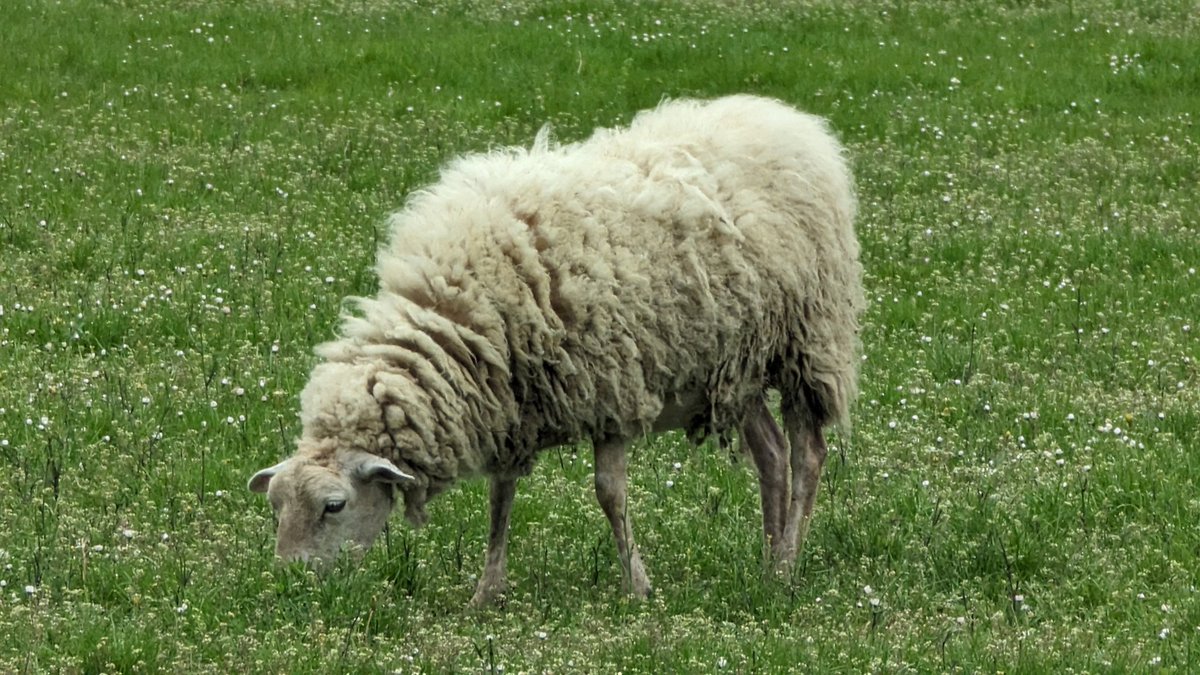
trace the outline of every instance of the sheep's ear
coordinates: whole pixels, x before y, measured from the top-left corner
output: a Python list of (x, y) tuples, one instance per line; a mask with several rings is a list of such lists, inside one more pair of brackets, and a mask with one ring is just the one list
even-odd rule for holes
[(376, 456), (363, 453), (355, 458), (352, 468), (353, 474), (356, 478), (365, 481), (376, 481), (395, 484), (400, 484), (416, 480), (413, 476), (402, 471), (389, 460)]
[(262, 470), (253, 475), (248, 482), (248, 489), (253, 492), (259, 493), (263, 493), (267, 492), (271, 478), (285, 468), (290, 460), (285, 460), (273, 466)]

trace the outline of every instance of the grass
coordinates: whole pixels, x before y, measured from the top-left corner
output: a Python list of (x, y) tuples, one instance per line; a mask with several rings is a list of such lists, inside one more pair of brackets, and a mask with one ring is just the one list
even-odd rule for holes
[[(1200, 668), (1200, 341), (1200, 197), (1198, 13), (1185, 0), (1037, 2), (586, 3), (449, 1), (408, 3), (253, 0), (236, 3), (24, 1), (7, 4), (0, 33), (0, 271), (0, 672), (71, 672), (542, 672), (819, 671), (1192, 672)], [(483, 613), (463, 609), (483, 561), (486, 486), (470, 482), (431, 505), (431, 525), (414, 532), (399, 522), (359, 566), (346, 564), (323, 579), (273, 562), (270, 509), (243, 488), (249, 474), (289, 453), (298, 430), (296, 396), (313, 362), (311, 346), (331, 336), (343, 296), (374, 293), (371, 268), (384, 217), (454, 154), (529, 140), (547, 120), (569, 141), (673, 95), (714, 96), (739, 90), (773, 95), (829, 117), (854, 155), (869, 296), (861, 395), (852, 437), (836, 436), (811, 536), (792, 581), (762, 578), (756, 484), (745, 462), (669, 435), (640, 444), (633, 455), (632, 507), (657, 595), (644, 605), (623, 599), (612, 539), (592, 495), (587, 448), (552, 450), (517, 493), (506, 605)]]

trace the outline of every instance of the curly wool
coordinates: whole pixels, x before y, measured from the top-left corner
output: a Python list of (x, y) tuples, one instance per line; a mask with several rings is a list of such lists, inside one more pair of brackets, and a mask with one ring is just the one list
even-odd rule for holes
[(710, 101), (672, 101), (638, 115), (627, 129), (600, 130), (583, 143), (557, 146), (542, 132), (531, 149), (509, 149), (460, 159), (391, 219), (391, 243), (378, 255), (379, 294), (357, 302), (360, 315), (346, 318), (340, 338), (317, 349), (326, 362), (316, 367), (302, 397), (303, 444), (327, 440), (382, 455), (419, 478), (421, 492), (408, 495), (411, 517), (418, 518), (424, 499), (462, 477), (477, 474), (516, 476), (527, 474), (539, 449), (583, 439), (632, 438), (665, 425), (683, 427), (694, 437), (734, 430), (767, 387), (780, 390), (786, 402), (803, 406), (816, 424), (845, 423), (856, 389), (859, 315), (864, 305), (851, 180), (841, 150), (821, 120), (765, 98), (737, 96)]

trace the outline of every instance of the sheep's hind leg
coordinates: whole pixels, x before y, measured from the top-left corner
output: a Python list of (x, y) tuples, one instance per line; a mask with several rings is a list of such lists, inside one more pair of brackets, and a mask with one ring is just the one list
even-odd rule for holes
[(490, 531), (484, 570), (470, 603), (471, 607), (481, 607), (491, 603), (506, 590), (506, 567), (507, 533), (516, 484), (516, 479), (491, 478), (490, 483)]
[(624, 441), (608, 441), (594, 443), (595, 465), (595, 488), (598, 501), (613, 530), (622, 571), (623, 589), (637, 598), (647, 598), (651, 591), (651, 585), (640, 558), (634, 539), (631, 522), (627, 508), (627, 473), (626, 450)]
[(748, 448), (758, 471), (762, 509), (765, 556), (769, 564), (779, 568), (783, 562), (785, 522), (788, 516), (789, 486), (787, 442), (763, 400), (756, 407), (748, 414), (742, 425), (742, 439)]
[(822, 469), (827, 453), (827, 446), (820, 424), (816, 422), (806, 407), (784, 405), (784, 424), (790, 437), (791, 453), (791, 497), (787, 520), (783, 536), (784, 542), (781, 559), (785, 566), (791, 566), (802, 547), (809, 529)]

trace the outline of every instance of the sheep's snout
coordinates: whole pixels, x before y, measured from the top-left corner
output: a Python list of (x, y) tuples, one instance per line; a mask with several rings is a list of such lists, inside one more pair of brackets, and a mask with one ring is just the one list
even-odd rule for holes
[(320, 572), (331, 565), (336, 558), (336, 555), (324, 555), (320, 552), (294, 547), (276, 547), (276, 557), (281, 564), (288, 565), (299, 563), (310, 569)]
[(291, 552), (282, 552), (277, 550), (276, 554), (280, 559), (286, 563), (294, 563), (299, 562), (308, 565), (313, 559), (312, 555), (307, 551)]

